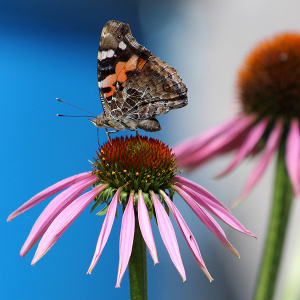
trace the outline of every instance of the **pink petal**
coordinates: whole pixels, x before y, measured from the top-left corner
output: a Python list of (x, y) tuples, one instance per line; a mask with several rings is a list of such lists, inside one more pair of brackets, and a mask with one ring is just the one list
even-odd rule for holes
[(234, 254), (239, 257), (239, 255), (235, 248), (231, 245), (229, 241), (228, 241), (224, 232), (217, 222), (203, 209), (197, 204), (195, 200), (191, 197), (184, 191), (177, 186), (174, 186), (174, 188), (178, 193), (186, 202), (200, 219), (215, 236), (220, 240), (222, 244)]
[(260, 122), (250, 131), (245, 140), (237, 152), (237, 153), (234, 158), (230, 165), (221, 173), (215, 177), (219, 177), (223, 176), (228, 173), (241, 162), (244, 158), (248, 156), (255, 147), (264, 133), (269, 121), (268, 119), (265, 119)]
[(119, 263), (117, 280), (116, 287), (120, 287), (120, 284), (129, 261), (132, 251), (133, 242), (134, 240), (135, 225), (134, 204), (133, 206), (134, 193), (135, 192), (131, 191), (128, 202), (125, 209), (122, 220), (120, 237), (119, 254)]
[(97, 243), (94, 255), (91, 263), (87, 273), (90, 274), (97, 263), (100, 257), (108, 239), (115, 217), (118, 202), (120, 194), (122, 190), (122, 187), (120, 187), (115, 194), (110, 204), (105, 218), (103, 223)]
[(72, 185), (71, 187), (64, 191), (53, 199), (44, 210), (35, 223), (28, 237), (21, 250), (20, 254), (23, 258), (26, 254), (40, 238), (44, 233), (52, 222), (60, 212), (78, 197), (82, 193), (90, 186), (98, 181), (98, 176), (93, 176), (82, 180)]
[(180, 274), (184, 281), (186, 280), (186, 276), (179, 249), (175, 233), (173, 227), (169, 218), (165, 210), (153, 191), (150, 191), (155, 210), (157, 222), (160, 234), (172, 261)]
[(208, 191), (206, 189), (192, 181), (180, 176), (175, 176), (174, 181), (174, 183), (178, 182), (185, 186), (186, 186), (193, 190), (199, 194), (204, 196), (221, 207), (229, 212), (231, 211), (224, 205)]
[(261, 159), (258, 163), (254, 170), (251, 173), (246, 183), (246, 185), (240, 197), (241, 199), (243, 198), (250, 192), (257, 182), (261, 177), (265, 170), (274, 153), (278, 147), (280, 140), (282, 130), (282, 126), (281, 121), (277, 121), (275, 127), (272, 131), (267, 141), (263, 155)]
[(233, 148), (228, 146), (233, 143), (235, 148), (239, 146), (239, 143), (234, 142), (242, 137), (246, 137), (246, 134), (253, 122), (255, 117), (252, 115), (244, 117), (235, 121), (237, 122), (230, 128), (222, 134), (219, 135), (219, 136), (203, 145), (200, 149), (193, 153), (190, 152), (188, 148), (187, 149), (186, 156), (183, 158), (177, 155), (178, 164), (181, 166), (188, 167), (189, 169), (193, 169), (202, 163), (206, 161), (216, 155), (220, 153), (226, 152), (225, 149), (230, 148), (226, 150), (233, 150)]
[(213, 279), (209, 273), (202, 258), (199, 248), (195, 239), (193, 235), (183, 218), (179, 211), (168, 196), (164, 191), (160, 190), (160, 192), (167, 204), (172, 214), (182, 233), (193, 255), (199, 266), (211, 282)]
[(206, 144), (220, 135), (227, 131), (234, 126), (235, 126), (236, 122), (243, 118), (243, 115), (240, 115), (226, 122), (209, 129), (205, 131), (201, 134), (196, 137), (194, 137), (177, 145), (173, 147), (173, 151), (179, 159), (183, 159), (185, 157), (198, 150)]
[(299, 123), (297, 119), (293, 119), (292, 121), (287, 139), (286, 148), (286, 164), (288, 173), (293, 186), (295, 196), (299, 197), (300, 193), (300, 176), (299, 172), (300, 168), (300, 160), (299, 162), (300, 154), (300, 138)]
[(107, 184), (103, 184), (79, 197), (63, 210), (54, 220), (48, 228), (41, 240), (39, 244), (36, 252), (34, 257), (32, 261), (32, 266), (44, 255), (45, 255), (66, 230), (74, 221), (79, 215), (94, 199), (101, 191), (107, 188)]
[(61, 181), (49, 187), (33, 197), (25, 203), (15, 211), (8, 217), (7, 221), (10, 221), (16, 217), (34, 206), (53, 195), (57, 193), (75, 183), (86, 178), (88, 178), (93, 176), (95, 176), (90, 173), (86, 172), (80, 174), (72, 176)]
[(245, 228), (230, 212), (209, 199), (202, 195), (197, 194), (196, 192), (185, 186), (179, 183), (178, 182), (177, 186), (187, 193), (190, 196), (200, 205), (212, 213), (221, 220), (228, 225), (236, 230), (253, 237), (257, 238), (254, 234), (246, 229)]
[(154, 262), (154, 264), (158, 263), (157, 251), (156, 248), (155, 244), (151, 227), (150, 220), (147, 208), (144, 201), (143, 194), (141, 189), (139, 189), (138, 194), (138, 217), (139, 225), (142, 235)]

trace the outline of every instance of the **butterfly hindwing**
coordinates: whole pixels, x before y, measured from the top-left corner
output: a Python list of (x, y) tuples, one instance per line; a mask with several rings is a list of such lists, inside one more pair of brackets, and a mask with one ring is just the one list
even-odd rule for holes
[(169, 66), (158, 58), (152, 55), (148, 60), (144, 67), (139, 74), (139, 76), (130, 76), (124, 89), (123, 96), (125, 98), (124, 103), (128, 102), (132, 105), (134, 102), (135, 104), (129, 111), (125, 112), (125, 116), (132, 114), (132, 118), (140, 120), (150, 119), (168, 112), (169, 110), (179, 108), (185, 106), (187, 103), (186, 89), (181, 79), (178, 75), (176, 70)]

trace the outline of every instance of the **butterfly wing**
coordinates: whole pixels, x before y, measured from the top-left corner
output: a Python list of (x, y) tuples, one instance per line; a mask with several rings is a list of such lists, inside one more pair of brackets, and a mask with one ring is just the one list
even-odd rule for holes
[[(188, 102), (187, 95), (187, 88), (177, 73), (177, 71), (158, 58), (153, 56), (151, 52), (137, 42), (132, 35), (128, 24), (126, 24), (116, 21), (110, 21), (104, 26), (101, 37), (98, 54), (98, 82), (101, 100), (104, 112), (110, 127), (118, 127), (118, 129), (130, 129), (138, 127), (147, 130), (151, 127), (155, 130), (159, 130), (159, 124), (155, 117), (168, 112), (168, 111), (185, 106)], [(155, 121), (155, 126), (148, 126), (147, 120)]]
[(109, 21), (104, 27), (102, 31), (98, 54), (98, 83), (101, 100), (104, 112), (108, 118), (113, 117), (122, 113), (121, 109), (124, 100), (120, 93), (123, 89), (130, 74), (136, 70), (140, 70), (144, 65), (152, 54), (152, 53), (142, 46), (138, 44), (132, 35), (128, 24), (116, 21)]
[(164, 114), (173, 109), (180, 108), (188, 104), (187, 89), (185, 85), (175, 69), (169, 66), (158, 58), (152, 55), (148, 60), (142, 69), (129, 77), (123, 92), (124, 106), (131, 107), (124, 113), (124, 117), (130, 116), (132, 118), (138, 120), (143, 120), (155, 118), (157, 116)]

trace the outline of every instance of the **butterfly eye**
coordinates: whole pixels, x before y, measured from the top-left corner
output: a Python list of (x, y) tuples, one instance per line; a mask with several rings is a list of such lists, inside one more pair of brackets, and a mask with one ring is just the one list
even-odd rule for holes
[(172, 90), (172, 86), (168, 83), (166, 83), (163, 85), (163, 89), (168, 92)]
[(118, 35), (118, 39), (121, 39), (121, 35)]

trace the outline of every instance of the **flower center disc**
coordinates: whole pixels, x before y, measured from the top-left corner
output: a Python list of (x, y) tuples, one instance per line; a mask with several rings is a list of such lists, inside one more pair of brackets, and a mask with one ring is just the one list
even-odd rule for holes
[(258, 45), (247, 58), (244, 65), (239, 72), (238, 83), (238, 90), (241, 102), (242, 102), (245, 112), (250, 113), (255, 112), (262, 116), (270, 116), (273, 118), (288, 118), (297, 117), (299, 120), (300, 112), (300, 34), (288, 33), (279, 35)]
[(117, 188), (125, 186), (123, 190), (129, 193), (132, 189), (136, 191), (141, 188), (144, 193), (152, 189), (155, 193), (160, 189), (168, 188), (170, 180), (178, 173), (175, 158), (175, 154), (172, 154), (170, 149), (163, 143), (154, 139), (146, 137), (141, 137), (140, 140), (136, 137), (114, 138), (111, 143), (107, 142), (100, 148), (94, 163), (94, 174), (98, 176), (101, 182), (108, 183), (110, 187)]

